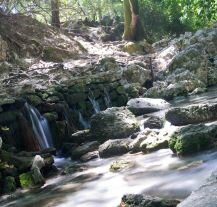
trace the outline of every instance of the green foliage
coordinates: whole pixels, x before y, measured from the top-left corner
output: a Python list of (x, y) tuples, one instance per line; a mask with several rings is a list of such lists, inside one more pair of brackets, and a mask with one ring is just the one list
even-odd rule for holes
[[(201, 27), (213, 25), (217, 20), (217, 0), (139, 0), (140, 15), (147, 33), (146, 37), (151, 37), (152, 41), (160, 39), (165, 35), (182, 33), (186, 31), (193, 31)], [(61, 23), (88, 18), (86, 19), (97, 21), (101, 20), (105, 16), (109, 16), (113, 18), (118, 16), (119, 20), (123, 21), (123, 0), (59, 0), (60, 19)], [(5, 13), (20, 13), (30, 15), (34, 18), (46, 23), (50, 23), (51, 15), (51, 9), (50, 0), (36, 0), (32, 1), (28, 0), (8, 0), (6, 1), (0, 0), (0, 8), (4, 10)]]

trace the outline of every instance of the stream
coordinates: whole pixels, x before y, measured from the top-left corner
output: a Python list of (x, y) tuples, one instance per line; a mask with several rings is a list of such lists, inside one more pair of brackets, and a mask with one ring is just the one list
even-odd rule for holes
[[(107, 207), (116, 207), (120, 202), (123, 195), (127, 193), (143, 193), (168, 198), (173, 198), (181, 200), (187, 197), (191, 192), (199, 187), (210, 175), (217, 167), (217, 151), (213, 150), (208, 151), (192, 156), (181, 158), (174, 155), (170, 149), (164, 149), (145, 155), (141, 153), (133, 154), (126, 154), (122, 156), (113, 157), (108, 159), (97, 159), (80, 165), (85, 165), (86, 170), (68, 175), (59, 175), (47, 180), (46, 184), (41, 188), (28, 191), (22, 190), (16, 192), (10, 195), (0, 197), (0, 207), (42, 207), (96, 207), (100, 206)], [(196, 103), (212, 103), (217, 101), (217, 88), (212, 88), (207, 92), (200, 95), (196, 95), (186, 98), (178, 98), (172, 102), (172, 106), (184, 106)], [(112, 162), (118, 160), (126, 160), (133, 164), (132, 166), (119, 172), (112, 172), (109, 170)], [(66, 165), (72, 165), (72, 161), (66, 159), (56, 158), (56, 165), (60, 168)]]

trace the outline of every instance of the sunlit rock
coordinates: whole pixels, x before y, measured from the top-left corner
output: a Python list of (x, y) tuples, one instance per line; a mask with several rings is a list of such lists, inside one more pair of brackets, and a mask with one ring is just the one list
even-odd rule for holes
[(32, 169), (36, 168), (40, 169), (45, 166), (45, 164), (44, 160), (40, 155), (36, 155), (33, 160), (32, 167), (31, 166)]
[(169, 110), (166, 114), (166, 119), (174, 125), (179, 126), (184, 125), (197, 123), (209, 121), (217, 120), (217, 104), (213, 103), (215, 104), (202, 104), (192, 105), (185, 107), (175, 108), (169, 109)]
[(145, 153), (149, 153), (160, 149), (164, 149), (168, 148), (168, 138), (169, 140), (168, 136), (160, 136), (158, 132), (152, 131), (150, 131), (152, 132), (148, 134), (146, 139), (145, 140), (141, 142), (140, 147), (141, 151)]
[(128, 101), (127, 105), (128, 109), (134, 113), (136, 115), (140, 115), (148, 113), (154, 112), (165, 109), (169, 108), (170, 104), (164, 100), (163, 99), (159, 99), (143, 98), (136, 98)]
[(153, 51), (153, 50), (152, 46), (145, 41), (141, 42), (143, 41), (139, 42), (136, 42), (138, 43), (132, 42), (127, 42), (123, 47), (123, 51), (128, 53), (131, 54), (143, 54), (152, 53)]
[(140, 144), (148, 137), (148, 133), (149, 134), (153, 131), (148, 128), (138, 134), (136, 138), (129, 144), (129, 148), (131, 153), (136, 153), (140, 151), (141, 151)]
[(31, 169), (31, 174), (33, 181), (35, 185), (43, 185), (45, 183), (45, 179), (44, 179), (43, 175), (42, 175), (40, 170), (45, 166), (45, 162), (44, 157), (43, 159), (40, 155), (36, 155), (33, 160), (33, 161)]
[(104, 111), (101, 112), (96, 114), (91, 117), (91, 128), (90, 130), (93, 136), (99, 140), (104, 140), (121, 138), (125, 138), (129, 136), (140, 129), (137, 121), (134, 115), (127, 109), (123, 107), (120, 108), (116, 107), (112, 107), (114, 108), (109, 108)]

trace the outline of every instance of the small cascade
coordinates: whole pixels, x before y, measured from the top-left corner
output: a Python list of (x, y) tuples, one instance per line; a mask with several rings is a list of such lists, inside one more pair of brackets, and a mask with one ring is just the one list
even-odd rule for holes
[(26, 102), (25, 106), (30, 118), (30, 119), (34, 133), (40, 145), (41, 149), (45, 149), (53, 146), (52, 139), (52, 138), (49, 127), (48, 122), (46, 118), (42, 116), (38, 110), (27, 103)]
[(81, 112), (79, 111), (78, 110), (79, 119), (79, 123), (84, 127), (82, 128), (86, 129), (90, 128), (90, 123), (86, 120), (84, 118)]
[(99, 104), (96, 100), (92, 91), (90, 90), (89, 89), (89, 92), (90, 96), (89, 94), (88, 98), (91, 103), (95, 113), (99, 113), (101, 111), (100, 108)]
[(104, 89), (104, 100), (107, 108), (110, 108), (112, 106), (110, 96), (108, 91), (105, 87)]

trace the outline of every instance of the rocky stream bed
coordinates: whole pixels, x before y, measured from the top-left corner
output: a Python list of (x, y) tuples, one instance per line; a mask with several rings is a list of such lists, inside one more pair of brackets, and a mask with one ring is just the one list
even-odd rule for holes
[[(72, 206), (87, 207), (107, 206), (134, 207), (216, 207), (216, 179), (217, 103), (217, 30), (216, 26), (197, 31), (195, 34), (187, 33), (175, 39), (165, 39), (152, 45), (144, 41), (138, 42), (110, 41), (111, 35), (98, 27), (83, 25), (84, 30), (80, 31), (78, 25), (76, 33), (67, 28), (59, 30), (44, 25), (28, 17), (17, 15), (13, 16), (0, 15), (0, 182), (0, 206), (9, 207), (29, 206), (62, 207)], [(7, 25), (12, 25), (6, 31)]]

